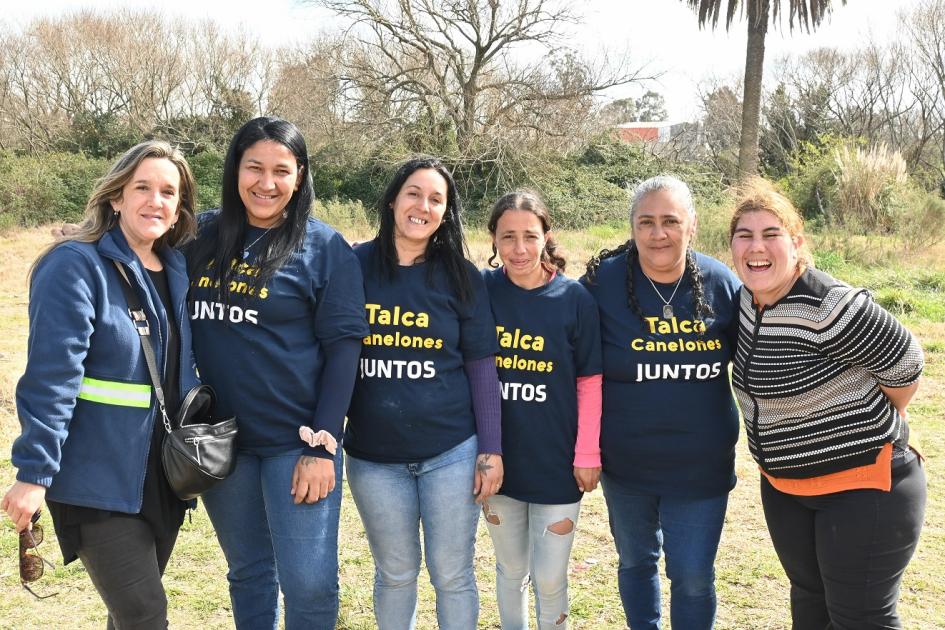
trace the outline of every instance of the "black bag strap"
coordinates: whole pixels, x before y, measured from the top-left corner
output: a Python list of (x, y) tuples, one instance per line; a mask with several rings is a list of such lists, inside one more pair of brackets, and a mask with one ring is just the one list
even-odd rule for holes
[(123, 265), (117, 261), (113, 261), (124, 282), (120, 283), (128, 305), (128, 312), (138, 333), (144, 355), (165, 428), (169, 434), (172, 430), (172, 425), (166, 412), (163, 388), (158, 374), (157, 363), (152, 343), (150, 339), (150, 329), (146, 314), (137, 295), (132, 286)]

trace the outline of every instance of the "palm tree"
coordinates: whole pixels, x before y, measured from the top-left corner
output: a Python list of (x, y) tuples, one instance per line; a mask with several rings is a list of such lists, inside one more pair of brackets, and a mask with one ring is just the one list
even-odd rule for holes
[[(757, 173), (760, 105), (765, 44), (769, 18), (774, 22), (778, 22), (782, 4), (786, 4), (789, 12), (789, 25), (792, 30), (796, 24), (808, 31), (818, 26), (831, 8), (831, 0), (789, 0), (785, 3), (777, 0), (725, 0), (726, 30), (731, 26), (740, 5), (748, 20), (748, 37), (745, 69), (741, 135), (739, 147), (739, 175), (743, 178)], [(697, 10), (700, 27), (704, 27), (708, 24), (715, 28), (722, 12), (723, 0), (685, 0), (689, 6)], [(840, 0), (843, 5), (847, 0)]]

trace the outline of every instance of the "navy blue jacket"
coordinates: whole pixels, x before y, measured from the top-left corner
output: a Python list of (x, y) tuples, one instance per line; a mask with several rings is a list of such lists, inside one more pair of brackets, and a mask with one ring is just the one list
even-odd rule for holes
[[(168, 322), (162, 303), (143, 266), (130, 248), (118, 226), (94, 243), (66, 242), (56, 247), (37, 264), (30, 287), (27, 369), (16, 387), (16, 404), (22, 432), (12, 447), (12, 464), (18, 469), (17, 480), (47, 486), (46, 498), (64, 503), (127, 513), (139, 513), (149, 450), (158, 409), (138, 335), (127, 311), (127, 305), (113, 259), (125, 264), (147, 314), (158, 363), (163, 370)], [(189, 285), (183, 255), (166, 247), (160, 254), (167, 276), (180, 338), (180, 392), (188, 392), (197, 382), (186, 299)]]

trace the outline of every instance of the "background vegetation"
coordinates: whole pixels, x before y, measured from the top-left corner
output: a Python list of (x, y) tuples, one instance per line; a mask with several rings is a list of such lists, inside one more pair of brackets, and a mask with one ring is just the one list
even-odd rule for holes
[[(551, 0), (450, 3), (311, 0), (335, 11), (348, 29), (289, 47), (269, 49), (247, 34), (224, 32), (211, 21), (193, 24), (142, 11), (81, 11), (0, 29), (0, 229), (78, 217), (88, 189), (110, 159), (141, 138), (162, 137), (180, 145), (189, 155), (200, 182), (202, 208), (217, 204), (220, 166), (229, 136), (249, 117), (263, 113), (282, 116), (300, 125), (308, 141), (319, 199), (359, 203), (370, 209), (395, 165), (410, 154), (429, 153), (441, 156), (455, 171), (472, 225), (480, 221), (493, 200), (514, 186), (541, 190), (563, 226), (578, 228), (621, 220), (625, 212), (623, 188), (657, 172), (676, 172), (692, 183), (702, 204), (717, 202), (736, 179), (742, 109), (740, 80), (712, 79), (700, 86), (701, 111), (696, 120), (675, 127), (671, 141), (626, 145), (615, 141), (614, 124), (666, 116), (663, 97), (651, 89), (638, 98), (604, 103), (596, 96), (613, 85), (645, 82), (654, 74), (625, 54), (586, 58), (562, 35), (580, 13)], [(899, 235), (908, 250), (942, 239), (945, 186), (945, 0), (922, 0), (899, 18), (900, 38), (890, 43), (865, 38), (859, 50), (842, 51), (828, 47), (772, 60), (774, 81), (763, 88), (759, 159), (762, 173), (778, 181), (814, 222), (859, 231)], [(143, 44), (154, 31), (167, 34), (161, 47)]]
[[(13, 392), (25, 361), (27, 268), (49, 237), (47, 223), (80, 218), (90, 188), (116, 155), (143, 138), (164, 137), (184, 148), (197, 177), (201, 209), (217, 205), (226, 141), (245, 119), (263, 113), (283, 116), (301, 126), (308, 141), (317, 196), (316, 215), (339, 227), (351, 241), (373, 235), (374, 203), (399, 160), (416, 153), (436, 153), (451, 166), (461, 187), (477, 264), (484, 267), (489, 247), (480, 227), (492, 201), (511, 187), (538, 189), (551, 206), (575, 276), (592, 253), (626, 239), (627, 187), (655, 173), (674, 172), (691, 184), (698, 200), (700, 249), (728, 260), (727, 217), (737, 170), (742, 107), (740, 80), (716, 79), (701, 85), (701, 113), (668, 142), (625, 144), (615, 140), (614, 124), (665, 116), (665, 103), (657, 92), (604, 105), (596, 96), (608, 86), (648, 78), (632, 58), (586, 59), (561, 40), (562, 27), (580, 17), (545, 0), (445, 3), (319, 0), (346, 18), (348, 30), (291, 48), (267, 49), (246, 34), (225, 33), (211, 22), (192, 25), (147, 12), (78, 12), (0, 30), (0, 452), (7, 451), (18, 430)], [(844, 52), (829, 48), (774, 60), (774, 83), (763, 86), (759, 156), (761, 173), (777, 181), (807, 216), (818, 266), (853, 284), (869, 287), (880, 302), (907, 323), (921, 338), (928, 362), (923, 386), (909, 413), (927, 456), (930, 498), (923, 539), (905, 578), (901, 608), (908, 628), (945, 628), (945, 510), (941, 464), (945, 455), (945, 34), (945, 0), (923, 0), (900, 18), (900, 40), (886, 45), (865, 39), (860, 49)], [(756, 470), (741, 443), (737, 463), (740, 481), (732, 496), (718, 564), (720, 628), (787, 628), (787, 583), (769, 542), (758, 502)], [(104, 609), (78, 563), (51, 572), (37, 587), (58, 597), (37, 603), (18, 585), (15, 535), (0, 532), (0, 628), (102, 627)], [(166, 579), (173, 627), (230, 627), (223, 559), (205, 515), (200, 509), (184, 529)], [(601, 494), (585, 499), (571, 570), (573, 628), (623, 628), (616, 585), (616, 562)], [(353, 503), (346, 497), (342, 513), (342, 628), (371, 628), (371, 578), (373, 567)], [(497, 628), (491, 548), (483, 529), (477, 553), (483, 628)], [(433, 627), (433, 592), (423, 584), (419, 627)], [(15, 474), (8, 459), (0, 459), (0, 488), (6, 488)], [(537, 63), (519, 55), (523, 46), (538, 46)], [(53, 537), (42, 549), (59, 564)], [(163, 34), (162, 46), (152, 46), (155, 31)]]

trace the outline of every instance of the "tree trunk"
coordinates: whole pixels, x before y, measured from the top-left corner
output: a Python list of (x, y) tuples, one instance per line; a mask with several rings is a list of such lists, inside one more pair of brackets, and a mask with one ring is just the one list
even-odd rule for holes
[(758, 147), (760, 106), (762, 87), (765, 41), (767, 29), (769, 9), (769, 0), (747, 1), (748, 27), (748, 38), (745, 68), (741, 134), (739, 150), (739, 178), (743, 180), (747, 177), (758, 174)]

